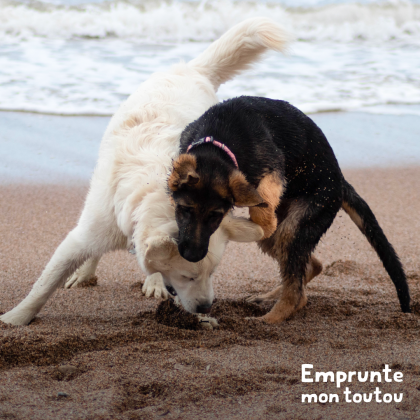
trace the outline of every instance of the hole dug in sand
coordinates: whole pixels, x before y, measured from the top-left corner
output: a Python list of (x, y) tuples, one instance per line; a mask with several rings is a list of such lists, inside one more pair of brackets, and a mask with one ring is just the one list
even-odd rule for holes
[(193, 330), (207, 329), (211, 330), (219, 325), (214, 318), (212, 318), (199, 314), (192, 314), (186, 311), (179, 305), (175, 303), (172, 299), (169, 299), (160, 303), (156, 311), (155, 318), (158, 323), (171, 327), (174, 327), (182, 329)]
[(229, 300), (216, 302), (213, 306), (211, 314), (212, 318), (199, 314), (192, 314), (184, 310), (181, 306), (177, 304), (171, 299), (160, 302), (155, 314), (155, 320), (160, 324), (181, 329), (192, 330), (198, 330), (207, 329), (211, 330), (215, 327), (219, 327), (216, 318), (222, 322), (221, 328), (225, 329), (235, 329), (240, 324), (247, 324), (245, 320), (248, 317), (258, 317), (263, 315), (268, 312), (269, 308), (243, 301), (233, 301)]
[(174, 303), (173, 299), (169, 299), (160, 303), (156, 311), (155, 318), (158, 323), (168, 326), (182, 329), (193, 330), (197, 330), (201, 329), (200, 323), (198, 317), (186, 311), (182, 308)]

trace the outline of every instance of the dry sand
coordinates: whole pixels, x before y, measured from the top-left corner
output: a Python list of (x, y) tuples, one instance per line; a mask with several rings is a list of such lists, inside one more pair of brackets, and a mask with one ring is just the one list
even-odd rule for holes
[[(220, 328), (212, 332), (182, 330), (158, 324), (153, 316), (158, 302), (141, 296), (140, 284), (145, 278), (132, 255), (121, 252), (105, 255), (98, 268), (98, 286), (71, 290), (60, 289), (50, 300), (34, 322), (24, 328), (0, 324), (0, 419), (216, 419), (420, 419), (420, 312), (409, 315), (400, 313), (394, 286), (365, 239), (344, 213), (340, 212), (333, 226), (317, 248), (316, 254), (324, 263), (324, 272), (308, 286), (309, 305), (282, 325), (270, 326), (243, 318), (264, 314), (270, 307), (246, 304), (243, 300), (248, 294), (268, 291), (278, 283), (278, 269), (272, 259), (261, 255), (255, 244), (230, 244), (214, 279), (217, 300), (211, 314), (219, 319)], [(23, 299), (61, 241), (76, 222), (88, 187), (32, 186), (0, 186), (0, 312), (6, 312)], [(370, 205), (405, 266), (414, 302), (420, 301), (420, 168), (345, 171), (346, 177)], [(382, 392), (405, 393), (401, 403), (344, 403), (343, 387), (339, 389), (332, 383), (301, 383), (302, 363), (314, 364), (314, 371), (380, 371), (385, 363), (404, 374), (403, 383), (346, 383), (352, 392), (372, 392), (378, 386)], [(337, 393), (340, 403), (310, 404), (301, 402), (302, 393)]]

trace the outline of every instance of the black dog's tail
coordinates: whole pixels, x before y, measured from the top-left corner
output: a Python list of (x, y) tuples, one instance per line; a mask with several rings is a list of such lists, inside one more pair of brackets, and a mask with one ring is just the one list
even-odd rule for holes
[(394, 249), (387, 239), (367, 203), (360, 197), (352, 186), (348, 182), (344, 180), (343, 185), (343, 200), (342, 207), (352, 220), (366, 237), (378, 255), (396, 288), (402, 311), (407, 313), (411, 312), (410, 307), (410, 299), (409, 290), (404, 271), (401, 263)]

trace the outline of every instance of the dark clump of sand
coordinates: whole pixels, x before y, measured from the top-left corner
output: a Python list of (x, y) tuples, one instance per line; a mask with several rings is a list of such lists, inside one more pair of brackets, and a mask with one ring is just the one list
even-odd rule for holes
[[(344, 212), (340, 212), (332, 227), (317, 248), (316, 255), (324, 264), (324, 272), (308, 285), (308, 305), (281, 325), (264, 325), (257, 318), (269, 311), (274, 301), (258, 305), (245, 302), (246, 295), (268, 291), (279, 283), (278, 268), (270, 258), (262, 255), (255, 244), (229, 244), (223, 260), (214, 276), (216, 300), (210, 315), (217, 318), (220, 326), (214, 330), (179, 328), (163, 324), (156, 310), (161, 302), (142, 296), (140, 284), (145, 278), (132, 255), (122, 252), (106, 255), (99, 265), (97, 286), (57, 291), (30, 326), (20, 327), (0, 324), (0, 419), (62, 420), (81, 419), (302, 419), (420, 419), (420, 213), (419, 168), (346, 171), (346, 177), (371, 206), (386, 234), (400, 256), (406, 270), (413, 300), (413, 314), (401, 314), (393, 284), (372, 249)], [(0, 235), (3, 243), (0, 252), (0, 312), (6, 312), (24, 298), (56, 248), (76, 222), (83, 204), (86, 187), (36, 186), (0, 186)], [(383, 393), (405, 393), (402, 403), (344, 403), (343, 388), (338, 389), (334, 383), (301, 383), (302, 363), (314, 364), (314, 371), (381, 371), (385, 364), (404, 375), (403, 383), (346, 383), (352, 392), (373, 392), (378, 385)], [(338, 393), (340, 403), (301, 403), (302, 393)]]
[(186, 311), (180, 306), (176, 305), (172, 299), (168, 299), (168, 300), (161, 302), (158, 306), (156, 310), (155, 318), (158, 323), (168, 326), (182, 329), (193, 330), (197, 330), (201, 328), (198, 318), (194, 315)]

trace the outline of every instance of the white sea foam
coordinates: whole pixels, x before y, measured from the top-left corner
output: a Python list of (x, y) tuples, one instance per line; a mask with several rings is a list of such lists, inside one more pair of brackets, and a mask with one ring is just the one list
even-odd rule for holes
[(26, 39), (33, 36), (70, 39), (75, 37), (100, 38), (115, 37), (124, 39), (131, 38), (162, 42), (201, 41), (212, 41), (236, 23), (251, 16), (267, 16), (292, 28), (300, 40), (332, 40), (344, 42), (360, 39), (381, 41), (395, 39), (418, 42), (420, 33), (420, 4), (407, 1), (396, 1), (383, 3), (357, 4), (348, 3), (306, 8), (286, 8), (278, 3), (252, 2), (236, 2), (225, 0), (216, 0), (198, 3), (194, 2), (123, 2), (117, 1), (101, 4), (90, 4), (75, 6), (56, 5), (43, 3), (26, 4), (20, 3), (9, 3), (2, 0), (0, 4), (0, 36), (6, 38), (13, 37)]
[[(333, 4), (327, 0), (300, 0), (304, 7), (289, 7), (298, 1), (264, 2), (213, 0), (197, 2), (177, 1), (159, 2), (146, 0), (68, 5), (79, 0), (53, 0), (49, 3), (31, 2), (20, 3), (0, 0), (0, 109), (83, 115), (111, 115), (121, 101), (154, 71), (164, 70), (181, 59), (191, 60), (212, 41), (237, 22), (252, 16), (268, 16), (291, 30), (297, 38), (288, 56), (271, 53), (248, 73), (221, 87), (219, 96), (223, 99), (244, 94), (257, 95), (287, 100), (307, 112), (362, 109), (378, 112), (387, 105), (420, 105), (420, 0), (379, 3), (367, 0), (360, 4), (347, 3)], [(409, 107), (388, 108), (404, 112)]]

